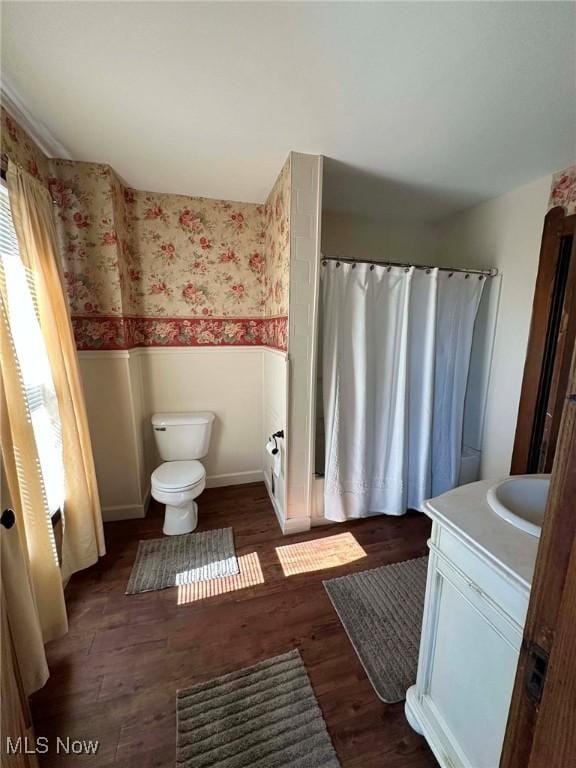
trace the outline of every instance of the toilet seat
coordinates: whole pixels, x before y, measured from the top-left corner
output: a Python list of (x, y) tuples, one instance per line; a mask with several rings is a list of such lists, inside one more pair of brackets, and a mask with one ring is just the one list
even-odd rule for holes
[(162, 464), (154, 470), (151, 477), (152, 485), (160, 491), (171, 492), (179, 492), (189, 490), (195, 486), (203, 482), (206, 474), (205, 469), (201, 462), (194, 460), (187, 460), (183, 461), (170, 461)]

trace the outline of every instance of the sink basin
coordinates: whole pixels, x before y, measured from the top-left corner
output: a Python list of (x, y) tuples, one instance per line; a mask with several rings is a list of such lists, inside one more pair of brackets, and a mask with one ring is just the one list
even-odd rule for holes
[(540, 537), (541, 528), (547, 501), (550, 481), (550, 475), (542, 474), (538, 475), (523, 475), (513, 476), (497, 483), (487, 491), (487, 501), (494, 512), (509, 523), (535, 537)]

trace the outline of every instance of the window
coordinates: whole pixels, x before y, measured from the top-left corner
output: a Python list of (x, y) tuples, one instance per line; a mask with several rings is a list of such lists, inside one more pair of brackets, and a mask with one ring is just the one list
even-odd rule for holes
[(52, 514), (63, 508), (64, 496), (64, 474), (61, 423), (55, 390), (48, 358), (37, 315), (33, 282), (20, 257), (16, 235), (12, 220), (7, 190), (3, 183), (0, 187), (0, 279), (5, 283), (8, 300), (8, 319), (34, 434), (49, 509)]

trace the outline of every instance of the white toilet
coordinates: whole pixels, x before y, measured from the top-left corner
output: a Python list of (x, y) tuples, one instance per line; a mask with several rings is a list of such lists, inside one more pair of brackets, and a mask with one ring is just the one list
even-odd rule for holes
[(163, 463), (153, 471), (151, 478), (151, 494), (154, 499), (166, 505), (163, 533), (169, 535), (190, 533), (196, 528), (198, 521), (198, 504), (193, 500), (200, 495), (205, 487), (206, 471), (199, 459), (205, 457), (208, 451), (214, 417), (211, 412), (193, 412), (191, 413), (161, 413), (153, 415), (152, 422), (155, 440)]

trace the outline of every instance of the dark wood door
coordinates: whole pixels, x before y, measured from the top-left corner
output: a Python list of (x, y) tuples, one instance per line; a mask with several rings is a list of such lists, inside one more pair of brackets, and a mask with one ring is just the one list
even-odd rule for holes
[(537, 280), (534, 298), (532, 318), (517, 425), (511, 470), (512, 474), (550, 472), (553, 464), (564, 398), (567, 390), (572, 350), (576, 336), (576, 215), (566, 216), (562, 208), (554, 208), (547, 214), (545, 221)]
[(563, 411), (552, 475), (550, 491), (538, 553), (528, 612), (500, 766), (504, 768), (572, 768), (576, 766), (576, 442), (576, 349), (574, 349), (567, 393), (563, 399)]
[[(562, 412), (569, 379), (571, 358), (576, 338), (576, 238), (572, 232), (566, 232), (560, 239), (560, 263), (565, 270), (566, 280), (563, 302), (558, 325), (558, 331), (555, 341), (555, 352), (549, 391), (543, 419), (542, 437), (539, 445), (535, 449), (535, 460), (538, 455), (537, 471), (548, 473), (552, 471)], [(564, 221), (574, 230), (574, 217)]]

